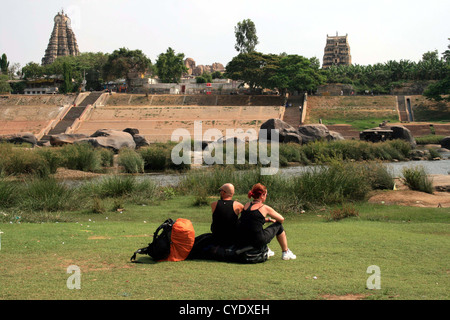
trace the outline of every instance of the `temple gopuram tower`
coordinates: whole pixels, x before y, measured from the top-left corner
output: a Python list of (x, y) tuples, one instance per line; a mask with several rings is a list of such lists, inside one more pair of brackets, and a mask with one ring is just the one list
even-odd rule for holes
[(327, 36), (327, 40), (323, 60), (323, 68), (325, 69), (333, 65), (351, 65), (352, 61), (351, 59), (350, 48), (348, 41), (348, 35), (340, 36), (336, 32), (336, 36)]
[(54, 26), (49, 42), (48, 46), (45, 52), (45, 55), (42, 60), (42, 65), (52, 64), (56, 58), (62, 56), (75, 56), (79, 55), (79, 51), (75, 35), (71, 28), (71, 19), (66, 15), (63, 10), (57, 14), (54, 19)]

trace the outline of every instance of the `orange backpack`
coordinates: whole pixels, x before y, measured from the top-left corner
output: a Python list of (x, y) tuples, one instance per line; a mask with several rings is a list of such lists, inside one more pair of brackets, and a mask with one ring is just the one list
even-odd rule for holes
[(147, 254), (157, 261), (181, 261), (187, 258), (193, 247), (195, 240), (195, 233), (194, 228), (190, 220), (179, 218), (174, 223), (172, 219), (166, 220), (155, 232), (153, 236), (153, 242), (147, 247), (139, 249), (134, 253), (130, 260), (135, 263), (136, 255), (137, 253), (142, 254)]
[(194, 244), (195, 238), (195, 233), (194, 228), (190, 220), (179, 218), (175, 222), (172, 228), (171, 239), (170, 251), (169, 256), (165, 259), (159, 261), (180, 261), (185, 260), (188, 256)]

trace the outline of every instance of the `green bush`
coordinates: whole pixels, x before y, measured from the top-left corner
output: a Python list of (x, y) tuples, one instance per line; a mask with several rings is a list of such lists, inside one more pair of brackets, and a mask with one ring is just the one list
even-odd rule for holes
[(150, 171), (160, 171), (169, 170), (184, 171), (190, 169), (190, 164), (186, 164), (182, 163), (177, 165), (173, 163), (171, 158), (172, 148), (177, 144), (171, 143), (159, 143), (148, 147), (142, 148), (138, 151), (144, 160), (144, 169)]
[(236, 194), (247, 194), (254, 184), (260, 182), (268, 188), (268, 203), (281, 212), (298, 212), (300, 208), (311, 208), (322, 205), (340, 204), (346, 201), (360, 201), (365, 199), (369, 191), (375, 188), (386, 188), (393, 189), (392, 178), (381, 165), (362, 163), (342, 162), (334, 161), (330, 166), (315, 166), (297, 176), (269, 175), (262, 176), (259, 169), (244, 171), (238, 171), (231, 168), (224, 168), (219, 170), (200, 172), (190, 172), (180, 182), (179, 189), (181, 193), (194, 195), (200, 199), (205, 193), (209, 195), (218, 195), (218, 190), (221, 185), (229, 182), (234, 184)]
[(24, 189), (21, 192), (20, 207), (26, 210), (39, 211), (55, 211), (72, 210), (82, 205), (75, 197), (74, 189), (72, 189), (65, 185), (51, 178), (47, 178), (45, 179), (33, 179), (25, 183)]
[(59, 150), (51, 148), (41, 148), (43, 149), (38, 149), (36, 152), (45, 160), (49, 169), (49, 172), (52, 174), (56, 173), (58, 168), (62, 165), (63, 161), (62, 157), (59, 151)]
[(61, 157), (63, 158), (62, 165), (68, 169), (85, 171), (96, 172), (100, 170), (102, 162), (101, 155), (99, 149), (96, 149), (87, 143), (82, 143), (78, 144), (68, 144), (60, 148)]
[(377, 162), (368, 162), (361, 164), (363, 171), (361, 174), (365, 175), (372, 189), (377, 190), (377, 189), (384, 190), (392, 190), (394, 187), (394, 177), (392, 173), (388, 171), (387, 167)]
[(429, 179), (425, 170), (422, 166), (417, 166), (410, 168), (403, 168), (402, 173), (404, 178), (402, 179), (407, 186), (412, 190), (424, 192), (432, 194), (433, 192), (433, 185), (432, 180)]
[(152, 204), (158, 201), (161, 197), (160, 189), (156, 183), (148, 179), (136, 181), (134, 190), (128, 197), (130, 202), (137, 204), (143, 204), (147, 205)]
[(309, 208), (318, 205), (327, 205), (341, 203), (345, 201), (357, 201), (364, 200), (371, 188), (369, 181), (366, 177), (366, 173), (360, 165), (355, 163), (345, 163), (334, 162), (330, 166), (324, 167), (314, 167), (298, 177), (294, 177), (293, 187), (295, 191), (296, 202), (303, 204), (303, 206)]
[(144, 171), (144, 160), (142, 156), (140, 154), (133, 150), (126, 148), (119, 151), (118, 161), (119, 165), (120, 165), (124, 167), (125, 172), (130, 173), (143, 173)]
[(433, 144), (441, 144), (442, 139), (446, 136), (441, 135), (437, 135), (431, 134), (430, 135), (419, 137), (415, 137), (415, 139), (416, 143), (420, 145)]
[(138, 151), (142, 157), (144, 161), (144, 169), (154, 171), (162, 171), (168, 169), (168, 154), (167, 150), (161, 147), (145, 147), (147, 148), (142, 148)]
[(42, 156), (32, 149), (14, 148), (10, 145), (6, 144), (0, 144), (0, 171), (2, 175), (17, 175), (21, 174), (34, 175), (41, 177), (47, 177), (50, 171), (47, 161)]
[(101, 166), (106, 167), (111, 167), (113, 166), (114, 158), (114, 151), (110, 150), (112, 149), (100, 148), (98, 151), (100, 155), (101, 161)]
[(134, 177), (126, 176), (119, 176), (115, 175), (113, 176), (109, 176), (97, 182), (92, 183), (90, 186), (92, 189), (92, 193), (101, 197), (119, 197), (129, 195), (135, 191), (136, 187), (136, 181)]
[(284, 144), (280, 144), (280, 158), (283, 157), (283, 161), (292, 162), (297, 162), (306, 165), (312, 163), (322, 164), (331, 162), (335, 160), (353, 160), (357, 161), (372, 160), (404, 160), (408, 157), (411, 147), (409, 143), (403, 140), (395, 140), (378, 143), (373, 143), (364, 141), (352, 140), (346, 140), (330, 141), (318, 140), (304, 145), (300, 145), (292, 143)]
[(17, 183), (8, 181), (5, 180), (0, 178), (0, 208), (7, 208), (12, 207), (18, 203), (19, 195), (19, 189)]

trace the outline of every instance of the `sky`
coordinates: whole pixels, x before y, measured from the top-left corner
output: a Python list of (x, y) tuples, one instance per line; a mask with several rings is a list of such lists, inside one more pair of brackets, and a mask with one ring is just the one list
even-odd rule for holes
[(353, 64), (367, 65), (395, 60), (420, 61), (424, 52), (438, 50), (440, 56), (450, 43), (450, 0), (342, 0), (338, 1), (324, 0), (305, 1), (293, 0), (183, 0), (19, 0), (11, 1), (1, 0), (0, 31), (0, 54), (5, 53), (11, 63), (19, 63), (23, 67), (29, 62), (41, 63), (53, 28), (53, 18), (62, 8), (72, 20), (72, 26), (81, 52), (99, 52), (110, 53), (124, 46), (131, 50), (140, 49), (155, 63), (159, 54), (172, 47), (175, 51), (195, 60), (197, 65), (210, 65), (218, 61), (225, 66), (236, 54), (234, 29), (237, 23), (245, 19), (251, 19), (255, 24), (259, 41), (256, 50), (265, 53), (279, 54), (283, 52), (317, 58), (322, 62), (327, 35), (348, 35)]

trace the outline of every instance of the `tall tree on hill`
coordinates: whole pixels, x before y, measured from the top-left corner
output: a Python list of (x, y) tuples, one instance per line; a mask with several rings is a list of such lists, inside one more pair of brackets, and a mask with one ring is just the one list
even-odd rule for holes
[(0, 70), (2, 74), (6, 75), (8, 74), (8, 70), (9, 64), (7, 57), (5, 53), (3, 53), (0, 59)]
[(278, 67), (274, 70), (274, 74), (268, 79), (269, 87), (276, 89), (282, 94), (298, 92), (312, 92), (317, 89), (318, 86), (325, 83), (326, 79), (324, 72), (320, 70), (320, 63), (317, 58), (311, 58), (309, 59), (299, 55), (287, 55), (280, 58), (278, 63)]
[(256, 34), (256, 28), (254, 22), (249, 19), (239, 22), (235, 28), (235, 32), (236, 40), (235, 49), (240, 53), (250, 53), (255, 51), (256, 46), (259, 42), (258, 43), (258, 38)]
[(73, 87), (72, 82), (72, 68), (68, 63), (64, 63), (63, 66), (63, 83), (61, 87), (61, 91), (64, 93), (67, 93), (72, 92)]
[(170, 46), (165, 53), (161, 53), (158, 57), (156, 64), (157, 74), (162, 83), (179, 83), (181, 78), (182, 74), (188, 71), (188, 68), (184, 64), (184, 54), (180, 53), (176, 54), (174, 50)]
[[(448, 63), (450, 63), (450, 45), (448, 45), (448, 49), (447, 50), (443, 52), (443, 59)], [(450, 38), (448, 39), (449, 41), (450, 39)]]
[(119, 50), (115, 50), (113, 53), (108, 56), (108, 59), (103, 67), (104, 79), (108, 80), (112, 80), (120, 78), (125, 78), (128, 84), (129, 82), (129, 73), (144, 73), (151, 68), (151, 60), (140, 50), (130, 50), (126, 48), (120, 48)]
[(437, 101), (442, 101), (444, 100), (450, 102), (450, 44), (447, 51), (443, 52), (443, 56), (440, 62), (445, 65), (441, 70), (443, 69), (442, 74), (443, 74), (442, 79), (434, 83), (430, 84), (424, 92), (423, 95), (429, 99)]
[(274, 55), (269, 55), (254, 51), (249, 53), (241, 53), (235, 57), (227, 64), (225, 76), (233, 80), (240, 80), (244, 82), (249, 86), (251, 91), (254, 91), (258, 88), (263, 88), (268, 87), (267, 81), (274, 73), (278, 67), (278, 57)]

